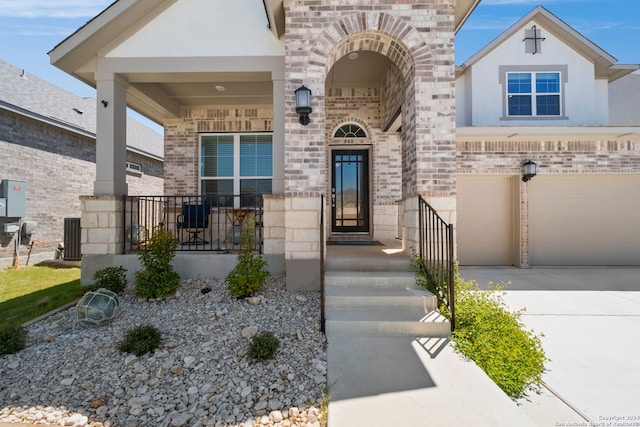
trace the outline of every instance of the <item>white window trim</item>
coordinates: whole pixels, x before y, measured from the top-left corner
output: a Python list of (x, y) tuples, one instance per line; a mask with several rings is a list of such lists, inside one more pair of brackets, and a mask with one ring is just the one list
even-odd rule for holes
[[(344, 122), (340, 124), (334, 128), (331, 134), (332, 139), (345, 140), (360, 140), (369, 138), (369, 134), (365, 126), (357, 122), (353, 121), (347, 121), (349, 122)], [(365, 133), (365, 137), (336, 137), (335, 135), (337, 131), (345, 125), (354, 125), (358, 127)]]
[[(241, 133), (200, 133), (198, 139), (198, 194), (202, 194), (202, 180), (233, 180), (233, 195), (235, 196), (240, 195), (240, 181), (243, 179), (271, 179), (273, 184), (273, 175), (267, 176), (240, 176), (240, 136), (245, 136), (270, 134), (272, 137), (272, 163), (274, 158), (273, 149), (273, 132), (243, 132)], [(234, 173), (233, 176), (215, 177), (207, 177), (201, 176), (202, 166), (202, 158), (201, 154), (202, 148), (202, 137), (211, 136), (229, 136), (233, 136), (234, 149), (233, 154), (233, 169)], [(236, 204), (239, 204), (239, 200), (234, 199)], [(273, 171), (273, 164), (272, 166), (272, 173)]]
[[(566, 98), (565, 93), (565, 87), (568, 80), (568, 65), (553, 65), (535, 66), (531, 65), (519, 66), (506, 66), (499, 66), (499, 83), (502, 87), (502, 114), (501, 121), (532, 121), (555, 120), (568, 120), (569, 118), (566, 113), (565, 102)], [(560, 114), (552, 116), (539, 116), (535, 115), (535, 99), (532, 99), (532, 115), (526, 116), (517, 116), (508, 114), (508, 84), (507, 75), (511, 73), (534, 73), (555, 72), (560, 74), (560, 89), (559, 93), (560, 97)], [(535, 91), (531, 94), (532, 98), (536, 96)], [(532, 81), (532, 85), (535, 85), (535, 81)]]
[(134, 174), (141, 175), (143, 174), (141, 164), (140, 164), (133, 162), (127, 161), (126, 164), (126, 171)]

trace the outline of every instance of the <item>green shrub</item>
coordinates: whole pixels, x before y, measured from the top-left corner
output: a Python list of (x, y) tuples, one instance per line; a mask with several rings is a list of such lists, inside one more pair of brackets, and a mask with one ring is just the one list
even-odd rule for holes
[(136, 273), (136, 278), (135, 295), (141, 298), (163, 298), (174, 294), (180, 286), (180, 277), (174, 270), (171, 262), (174, 258), (178, 242), (170, 231), (163, 229), (157, 229), (150, 241), (140, 249), (139, 256), (143, 269)]
[(133, 328), (126, 332), (125, 338), (117, 345), (120, 352), (132, 353), (137, 356), (141, 356), (158, 348), (162, 341), (161, 333), (159, 329), (151, 325), (141, 325)]
[(121, 266), (111, 266), (99, 270), (95, 272), (93, 278), (95, 282), (95, 287), (100, 288), (104, 288), (118, 294), (122, 292), (127, 287), (126, 274), (126, 269)]
[(260, 331), (252, 338), (248, 354), (251, 358), (257, 361), (264, 361), (269, 359), (273, 359), (279, 347), (280, 343), (277, 337), (271, 331)]
[(0, 327), (0, 354), (14, 354), (26, 347), (27, 332), (21, 325), (4, 325)]
[(480, 290), (476, 282), (457, 278), (455, 293), (455, 314), (456, 328), (452, 335), (456, 350), (472, 360), (508, 395), (513, 398), (521, 397), (529, 390), (540, 387), (547, 360), (539, 338), (531, 331), (526, 330), (520, 318), (523, 311), (509, 312), (502, 298), (503, 294), (501, 287), (493, 287), (487, 291)]
[(241, 298), (249, 296), (259, 290), (264, 284), (269, 273), (265, 268), (267, 262), (259, 255), (254, 253), (254, 242), (253, 238), (254, 232), (254, 226), (250, 224), (242, 239), (241, 252), (238, 256), (237, 263), (230, 273), (226, 276), (226, 282), (231, 295)]

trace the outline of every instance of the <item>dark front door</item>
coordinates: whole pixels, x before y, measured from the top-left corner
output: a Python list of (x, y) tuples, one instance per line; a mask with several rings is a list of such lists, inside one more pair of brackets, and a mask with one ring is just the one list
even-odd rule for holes
[(332, 157), (332, 227), (332, 232), (338, 233), (353, 232), (369, 232), (369, 173), (368, 150), (332, 150)]

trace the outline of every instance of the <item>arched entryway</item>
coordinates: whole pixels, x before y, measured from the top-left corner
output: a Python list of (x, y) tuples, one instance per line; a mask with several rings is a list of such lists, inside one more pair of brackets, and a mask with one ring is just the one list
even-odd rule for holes
[(344, 38), (328, 56), (335, 61), (327, 70), (324, 88), (325, 137), (327, 160), (328, 211), (330, 224), (329, 231), (333, 237), (358, 236), (366, 239), (387, 240), (396, 238), (399, 234), (397, 202), (403, 198), (403, 137), (412, 140), (413, 125), (402, 126), (403, 112), (410, 111), (413, 97), (407, 95), (414, 92), (411, 80), (413, 65), (408, 52), (400, 41), (389, 35), (376, 30), (364, 30)]

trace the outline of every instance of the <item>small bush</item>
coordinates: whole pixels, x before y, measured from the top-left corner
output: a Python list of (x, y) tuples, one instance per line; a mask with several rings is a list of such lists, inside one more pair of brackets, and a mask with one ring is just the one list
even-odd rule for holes
[(529, 390), (534, 389), (540, 386), (547, 359), (541, 344), (540, 338), (531, 331), (526, 330), (520, 319), (522, 311), (509, 312), (502, 298), (501, 287), (494, 287), (487, 291), (480, 290), (476, 282), (459, 279), (456, 281), (455, 300), (455, 314), (456, 328), (452, 335), (456, 350), (472, 360), (508, 395), (513, 398), (521, 397)]
[(226, 276), (226, 282), (231, 295), (240, 298), (248, 297), (260, 289), (264, 284), (269, 273), (265, 268), (267, 262), (259, 255), (254, 253), (254, 243), (253, 239), (254, 231), (254, 227), (251, 223), (248, 229), (243, 237), (241, 250), (243, 251), (238, 256), (237, 263), (231, 272)]
[(27, 332), (21, 325), (5, 325), (0, 328), (0, 354), (14, 354), (26, 347)]
[(174, 294), (180, 286), (180, 277), (174, 270), (171, 262), (174, 258), (178, 242), (170, 231), (163, 229), (158, 229), (154, 234), (150, 241), (140, 249), (140, 259), (143, 269), (136, 273), (136, 278), (135, 295), (140, 298), (163, 298)]
[(127, 331), (124, 339), (117, 345), (120, 352), (132, 353), (137, 356), (141, 356), (158, 348), (162, 341), (161, 333), (159, 329), (151, 325), (141, 325)]
[(257, 361), (264, 361), (273, 358), (279, 347), (280, 343), (277, 337), (271, 331), (260, 331), (252, 338), (248, 354), (252, 358)]
[(122, 292), (127, 287), (126, 274), (126, 269), (121, 266), (111, 266), (99, 270), (95, 272), (93, 278), (95, 282), (95, 286), (98, 288), (104, 288), (118, 294)]

